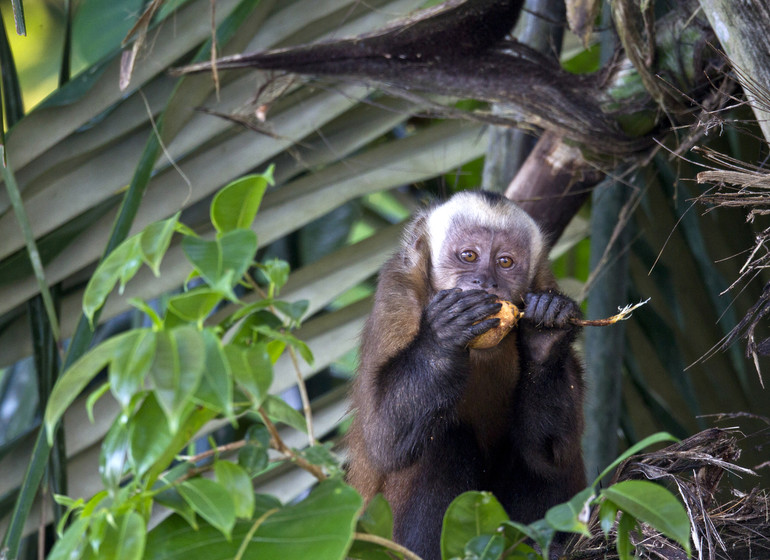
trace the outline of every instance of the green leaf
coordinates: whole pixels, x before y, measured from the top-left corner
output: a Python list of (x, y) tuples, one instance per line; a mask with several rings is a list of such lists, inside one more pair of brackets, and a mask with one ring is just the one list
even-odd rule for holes
[(358, 519), (358, 528), (359, 532), (364, 532), (386, 538), (387, 539), (392, 539), (393, 533), (393, 518), (392, 511), (389, 504), (382, 494), (376, 494), (369, 502), (365, 510)]
[(629, 457), (637, 453), (643, 449), (653, 444), (665, 441), (670, 441), (675, 442), (679, 440), (666, 432), (658, 432), (647, 437), (631, 447), (611, 463), (594, 481), (592, 485), (595, 488), (603, 478), (611, 472), (618, 465), (624, 461)]
[[(548, 558), (550, 546), (556, 531), (543, 518), (527, 525), (513, 521), (508, 521), (503, 524), (503, 528), (506, 535), (512, 542), (519, 541), (519, 535), (524, 535), (536, 543), (541, 549), (543, 558)], [(516, 547), (521, 553), (521, 557), (526, 557), (530, 552), (531, 547), (523, 543)]]
[(605, 537), (608, 537), (617, 517), (618, 509), (616, 505), (611, 501), (607, 500), (603, 500), (599, 509), (599, 515), (600, 525)]
[(262, 403), (262, 407), (267, 415), (273, 422), (286, 424), (302, 432), (307, 433), (307, 428), (306, 421), (303, 415), (280, 398), (273, 395), (268, 395)]
[(279, 259), (273, 259), (263, 263), (261, 263), (259, 267), (266, 276), (271, 286), (271, 296), (275, 295), (286, 284), (290, 272), (290, 268), (287, 262)]
[(257, 238), (255, 233), (250, 230), (239, 229), (227, 232), (211, 241), (190, 237), (183, 238), (182, 247), (187, 257), (201, 276), (213, 290), (218, 291), (228, 298), (233, 300), (237, 299), (231, 289), (241, 278), (251, 264), (257, 249)]
[(164, 413), (153, 394), (149, 394), (144, 401), (129, 423), (130, 455), (138, 476), (142, 475), (151, 468), (156, 461), (163, 456), (173, 438)]
[(633, 546), (630, 540), (630, 532), (633, 531), (636, 525), (636, 521), (633, 516), (626, 513), (623, 513), (618, 524), (616, 546), (617, 551), (619, 556), (619, 560), (632, 560), (632, 556)]
[(62, 537), (56, 541), (53, 548), (46, 559), (51, 560), (71, 560), (79, 557), (77, 550), (82, 548), (86, 530), (91, 519), (80, 518), (69, 526)]
[(189, 472), (193, 465), (188, 462), (184, 462), (177, 465), (165, 473), (160, 478), (153, 486), (153, 490), (157, 491), (163, 488), (163, 490), (153, 496), (155, 502), (170, 509), (178, 514), (189, 523), (191, 527), (197, 528), (197, 525), (195, 513), (191, 506), (185, 501), (179, 493), (177, 488), (170, 485), (175, 481)]
[(263, 423), (259, 422), (248, 427), (245, 436), (245, 440), (250, 443), (265, 448), (269, 448), (270, 434), (266, 426)]
[(124, 515), (118, 516), (115, 520), (114, 525), (106, 524), (107, 530), (102, 544), (99, 549), (98, 560), (141, 560), (144, 553), (146, 537), (146, 528), (144, 520), (140, 514), (133, 510)]
[(117, 492), (125, 470), (130, 449), (130, 441), (126, 415), (121, 413), (115, 420), (102, 441), (99, 462), (99, 470), (104, 486), (112, 493)]
[(222, 299), (222, 294), (209, 288), (201, 287), (188, 292), (174, 296), (168, 300), (168, 308), (176, 315), (182, 319), (189, 322), (194, 322), (201, 326), (203, 320), (207, 317)]
[(144, 379), (149, 370), (153, 360), (156, 344), (155, 333), (149, 329), (139, 329), (127, 332), (125, 338), (115, 349), (110, 365), (109, 376), (111, 392), (115, 398), (124, 408), (128, 407), (132, 399), (143, 387)]
[(192, 528), (197, 529), (198, 527), (194, 510), (182, 497), (177, 488), (169, 488), (153, 496), (154, 501), (159, 504), (175, 512), (189, 524)]
[(165, 413), (172, 433), (178, 430), (185, 407), (189, 404), (190, 399), (199, 386), (205, 361), (205, 345), (201, 332), (191, 326), (185, 326), (157, 333), (157, 344), (155, 358), (150, 369), (150, 375), (158, 401)]
[(602, 496), (611, 501), (626, 514), (630, 514), (640, 521), (646, 523), (678, 543), (690, 554), (690, 523), (686, 510), (679, 500), (667, 489), (653, 482), (638, 480), (622, 481), (601, 491)]
[(552, 527), (558, 531), (576, 533), (581, 534), (587, 537), (592, 536), (587, 526), (588, 517), (590, 512), (589, 507), (590, 503), (595, 497), (594, 489), (589, 487), (577, 494), (567, 502), (553, 507), (546, 512), (545, 519)]
[(243, 560), (289, 559), (338, 560), (344, 557), (351, 543), (357, 514), (362, 506), (362, 500), (356, 491), (335, 478), (320, 482), (304, 501), (282, 508), (274, 498), (258, 496), (255, 517), (265, 517), (252, 534), (256, 524), (252, 521), (241, 521), (236, 524), (231, 541), (227, 541), (214, 528), (201, 524), (200, 531), (195, 531), (177, 516), (171, 516), (150, 533), (144, 560), (189, 560), (193, 558), (234, 558), (243, 545)]
[(292, 322), (294, 324), (299, 324), (301, 319), (307, 311), (310, 302), (307, 300), (301, 300), (294, 302), (288, 302), (279, 300), (274, 302), (274, 306), (281, 312), (285, 314)]
[(500, 535), (481, 535), (470, 540), (465, 547), (465, 558), (476, 560), (495, 560), (499, 559), (505, 548), (505, 539)]
[(340, 466), (340, 460), (331, 450), (332, 442), (326, 442), (322, 444), (317, 444), (308, 447), (302, 450), (301, 454), (306, 460), (312, 464), (317, 465), (322, 467), (332, 476), (340, 475), (344, 474)]
[(305, 342), (298, 339), (292, 335), (278, 331), (272, 328), (265, 326), (253, 326), (253, 330), (270, 338), (281, 341), (297, 349), (304, 361), (310, 365), (312, 365), (314, 360), (313, 354), (308, 346)]
[(202, 331), (205, 347), (205, 365), (199, 387), (194, 396), (195, 400), (205, 406), (222, 414), (234, 423), (232, 376), (221, 342), (214, 332), (208, 328)]
[(203, 478), (195, 478), (184, 482), (178, 486), (178, 490), (187, 503), (204, 519), (222, 533), (229, 542), (236, 519), (235, 506), (232, 498), (223, 486), (214, 481)]
[(466, 543), (475, 537), (482, 535), (491, 535), (497, 532), (498, 528), (503, 522), (508, 521), (508, 517), (504, 509), (497, 499), (490, 492), (465, 492), (453, 500), (449, 506), (444, 516), (441, 538), (441, 554), (442, 558), (464, 557)]
[(141, 248), (141, 233), (127, 239), (118, 245), (97, 267), (87, 284), (83, 298), (83, 311), (89, 322), (93, 322), (94, 313), (100, 309), (119, 280), (121, 284), (121, 292), (126, 283), (133, 277), (141, 266), (143, 258)]
[(140, 245), (144, 261), (151, 269), (156, 277), (160, 275), (159, 265), (169, 246), (180, 214), (179, 212), (169, 219), (153, 223), (146, 227), (141, 234), (141, 238)]
[(212, 201), (211, 208), (211, 220), (218, 232), (225, 232), (237, 229), (246, 229), (250, 228), (255, 218), (268, 184), (273, 184), (271, 167), (265, 175), (249, 175), (232, 182), (219, 191)]
[(229, 345), (224, 348), (226, 357), (235, 382), (248, 394), (256, 407), (260, 406), (267, 394), (273, 379), (273, 371), (272, 364), (264, 344), (256, 344), (250, 347), (244, 347), (233, 345)]
[(175, 458), (179, 451), (185, 447), (196, 435), (204, 425), (215, 417), (216, 413), (209, 409), (190, 406), (191, 412), (186, 417), (179, 430), (173, 435), (173, 439), (166, 449), (162, 457), (158, 459), (147, 475), (147, 479), (150, 485), (154, 482)]
[(267, 449), (251, 445), (246, 445), (239, 450), (238, 455), (238, 464), (253, 477), (265, 470), (269, 464), (269, 458)]
[(44, 419), (49, 445), (52, 441), (54, 428), (66, 410), (97, 374), (108, 364), (114, 353), (132, 333), (128, 332), (109, 339), (82, 356), (65, 371), (55, 384), (48, 401), (44, 415)]
[(236, 517), (247, 519), (252, 517), (254, 510), (254, 497), (255, 493), (249, 476), (239, 465), (223, 460), (218, 460), (214, 466), (214, 470), (217, 482), (222, 485), (233, 499), (234, 503)]

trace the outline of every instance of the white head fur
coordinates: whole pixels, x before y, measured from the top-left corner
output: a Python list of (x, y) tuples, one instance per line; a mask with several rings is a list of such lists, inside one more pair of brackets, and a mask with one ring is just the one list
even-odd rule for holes
[(438, 262), (439, 255), (453, 221), (456, 217), (461, 216), (465, 220), (479, 226), (499, 231), (509, 231), (512, 227), (519, 228), (524, 228), (528, 231), (531, 242), (531, 260), (529, 269), (531, 282), (536, 271), (534, 264), (538, 263), (545, 248), (543, 234), (535, 221), (523, 210), (511, 201), (505, 200), (495, 203), (490, 203), (487, 199), (472, 192), (465, 191), (456, 194), (447, 201), (434, 209), (428, 216), (427, 227), (430, 243), (431, 257), (434, 262)]

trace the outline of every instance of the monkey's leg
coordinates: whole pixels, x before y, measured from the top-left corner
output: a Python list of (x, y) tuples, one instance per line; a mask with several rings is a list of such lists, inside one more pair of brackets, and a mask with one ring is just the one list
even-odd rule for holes
[[(402, 473), (395, 473), (389, 476), (388, 485), (400, 486), (405, 483), (400, 496), (389, 497), (394, 513), (394, 539), (416, 553), (425, 560), (440, 560), (440, 537), (444, 513), (454, 498), (465, 491), (481, 489), (481, 478), (482, 468), (479, 451), (472, 430), (462, 425), (449, 429), (441, 446), (434, 446), (414, 465)], [(409, 480), (398, 480), (401, 475)]]

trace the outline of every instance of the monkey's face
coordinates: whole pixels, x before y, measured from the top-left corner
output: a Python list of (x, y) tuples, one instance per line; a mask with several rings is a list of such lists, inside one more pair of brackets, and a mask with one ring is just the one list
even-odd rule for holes
[(437, 261), (432, 264), (432, 282), (436, 290), (459, 288), (464, 290), (482, 289), (499, 297), (516, 303), (520, 302), (528, 289), (532, 256), (531, 249), (532, 242), (526, 232), (518, 231), (503, 231), (477, 226), (454, 226), (444, 240)]

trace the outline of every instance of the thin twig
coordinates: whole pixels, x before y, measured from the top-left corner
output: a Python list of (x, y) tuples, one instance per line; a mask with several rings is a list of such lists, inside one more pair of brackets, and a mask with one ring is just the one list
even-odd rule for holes
[(422, 560), (422, 558), (410, 550), (388, 539), (374, 535), (363, 533), (355, 532), (354, 535), (355, 540), (377, 544), (390, 549), (402, 555), (407, 559), (412, 560)]
[(207, 450), (196, 455), (190, 456), (182, 455), (178, 456), (178, 460), (188, 461), (194, 463), (213, 456), (237, 450), (245, 446), (247, 442), (245, 440), (241, 440), (233, 442)]
[(308, 434), (309, 443), (312, 447), (316, 442), (314, 435), (312, 415), (312, 411), (309, 398), (304, 380), (301, 373), (296, 353), (293, 347), (289, 346), (288, 349), (291, 360), (297, 377), (298, 385), (302, 403)]
[(277, 429), (265, 412), (260, 406), (259, 413), (265, 425), (270, 433), (272, 439), (271, 443), (272, 447), (296, 463), (297, 465), (310, 473), (320, 481), (324, 481), (327, 477), (320, 467), (314, 465), (298, 454), (292, 449), (287, 446), (280, 436)]
[(632, 312), (639, 307), (646, 304), (650, 299), (649, 297), (648, 299), (632, 305), (628, 305), (621, 309), (619, 309), (619, 313), (606, 319), (593, 319), (595, 320), (573, 318), (569, 320), (571, 323), (578, 326), (608, 326), (620, 321), (626, 320), (630, 318)]

